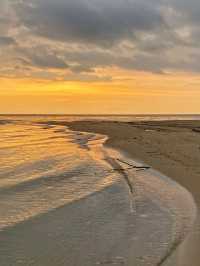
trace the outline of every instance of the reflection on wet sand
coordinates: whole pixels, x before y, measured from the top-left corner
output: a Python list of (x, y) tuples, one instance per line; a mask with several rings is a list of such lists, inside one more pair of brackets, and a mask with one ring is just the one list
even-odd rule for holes
[[(195, 216), (196, 209), (191, 195), (184, 189), (169, 179), (150, 169), (146, 168), (115, 150), (103, 148), (102, 143), (106, 140), (105, 136), (81, 132), (73, 132), (63, 125), (40, 124), (30, 121), (5, 124), (0, 126), (0, 220), (0, 239), (1, 243), (0, 256), (0, 266), (15, 265), (53, 265), (99, 265), (158, 265), (182, 239), (189, 229)], [(136, 165), (141, 171), (136, 168), (124, 166), (124, 162), (130, 165)]]

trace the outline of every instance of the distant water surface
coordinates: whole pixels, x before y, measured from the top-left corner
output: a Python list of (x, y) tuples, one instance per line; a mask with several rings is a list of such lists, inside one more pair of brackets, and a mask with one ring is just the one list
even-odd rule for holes
[(4, 120), (14, 120), (21, 121), (19, 120), (26, 121), (24, 120), (31, 121), (49, 121), (53, 120), (60, 121), (69, 121), (67, 122), (74, 121), (88, 120), (90, 121), (94, 120), (115, 121), (151, 121), (172, 120), (200, 120), (200, 115), (198, 114), (190, 114), (186, 115), (182, 114), (183, 115), (0, 115), (0, 121)]

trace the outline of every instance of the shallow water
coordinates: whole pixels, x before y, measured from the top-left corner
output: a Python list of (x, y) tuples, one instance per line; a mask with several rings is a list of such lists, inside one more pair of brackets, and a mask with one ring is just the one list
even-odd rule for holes
[(88, 150), (87, 142), (89, 137), (91, 142), (95, 136), (91, 135), (84, 136), (83, 134), (73, 133), (65, 127), (59, 126), (45, 126), (30, 124), (14, 123), (0, 126), (0, 196), (1, 204), (0, 209), (1, 213), (0, 226), (0, 230), (6, 226), (20, 222), (40, 213), (45, 212), (86, 196), (95, 191), (103, 188), (113, 182), (112, 174), (109, 173), (110, 168), (108, 164), (100, 159), (98, 154)]
[[(137, 171), (126, 164), (120, 163), (117, 159), (136, 165), (141, 165), (116, 151), (103, 148), (104, 136), (80, 132), (74, 132), (63, 126), (38, 123), (36, 119), (17, 119), (13, 122), (9, 117), (10, 122), (0, 124), (0, 239), (1, 243), (0, 252), (0, 266), (16, 265), (88, 265), (157, 265), (163, 261), (183, 238), (190, 228), (196, 215), (196, 209), (191, 195), (183, 188), (169, 179), (152, 170)], [(45, 120), (40, 117), (40, 122)]]

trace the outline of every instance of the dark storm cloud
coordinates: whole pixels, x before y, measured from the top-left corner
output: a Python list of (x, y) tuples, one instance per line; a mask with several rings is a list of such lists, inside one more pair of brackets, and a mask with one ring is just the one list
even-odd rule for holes
[(60, 0), (56, 1), (52, 0), (36, 0), (31, 6), (30, 1), (25, 1), (17, 5), (16, 9), (22, 23), (36, 34), (52, 39), (63, 41), (91, 43), (97, 45), (105, 45), (107, 46), (124, 39), (129, 39), (134, 37), (135, 32), (140, 31), (148, 32), (158, 28), (164, 27), (164, 21), (158, 9), (155, 1), (149, 1), (139, 0), (135, 1), (121, 0), (110, 1), (106, 0), (97, 1), (93, 0)]

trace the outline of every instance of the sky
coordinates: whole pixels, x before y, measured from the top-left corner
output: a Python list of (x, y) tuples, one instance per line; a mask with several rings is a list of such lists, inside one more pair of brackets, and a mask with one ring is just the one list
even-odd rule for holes
[(101, 114), (192, 113), (200, 113), (200, 26), (200, 0), (55, 0), (0, 0), (0, 113), (26, 113), (84, 114)]

